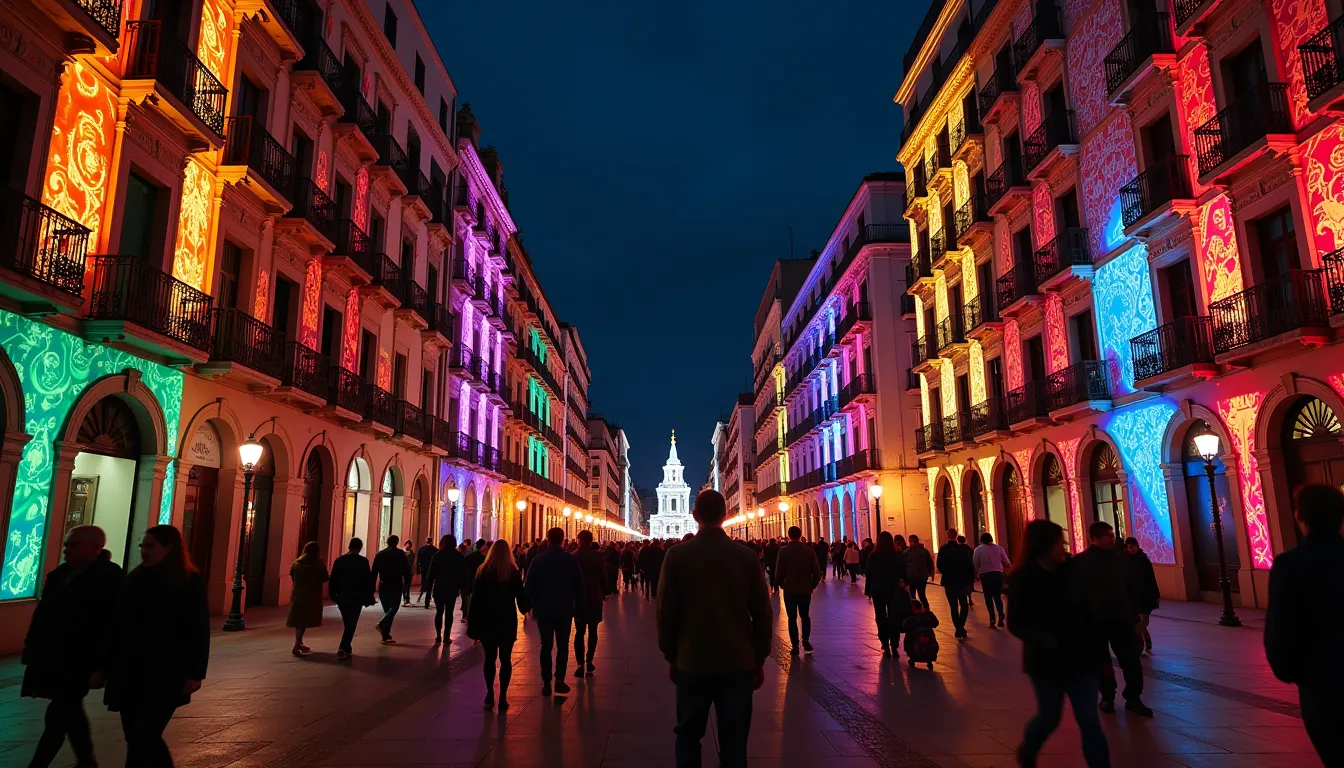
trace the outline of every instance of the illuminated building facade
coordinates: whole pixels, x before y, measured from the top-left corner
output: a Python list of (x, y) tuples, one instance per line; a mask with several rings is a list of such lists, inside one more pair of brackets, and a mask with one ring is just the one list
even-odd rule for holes
[[(1099, 519), (1138, 539), (1156, 565), (1163, 595), (1197, 600), (1219, 591), (1214, 509), (1219, 510), (1233, 587), (1241, 604), (1263, 606), (1273, 555), (1297, 543), (1291, 491), (1302, 482), (1344, 480), (1344, 449), (1339, 419), (1344, 384), (1334, 329), (1344, 308), (1341, 125), (1329, 108), (1344, 89), (1337, 39), (1324, 2), (1251, 3), (1231, 0), (1012, 2), (935, 2), (905, 60), (906, 76), (896, 96), (908, 116), (899, 158), (910, 172), (909, 217), (914, 246), (909, 291), (916, 304), (922, 426), (914, 434), (927, 472), (932, 527), (991, 533), (1014, 549), (1028, 520), (1048, 517), (1064, 527), (1075, 550), (1085, 546), (1086, 526)], [(1191, 437), (1208, 429), (1220, 437), (1213, 498)]]
[(657, 510), (649, 519), (649, 535), (655, 539), (679, 539), (689, 533), (697, 533), (699, 524), (692, 515), (691, 488), (684, 480), (684, 467), (680, 461), (677, 453), (675, 432), (672, 433), (668, 459), (663, 467), (662, 480), (656, 488)]
[(588, 481), (587, 490), (589, 511), (596, 517), (600, 515), (603, 519), (617, 521), (625, 525), (625, 492), (628, 481), (628, 466), (623, 460), (629, 448), (624, 445), (624, 432), (620, 427), (598, 414), (590, 412), (587, 418), (588, 441), (587, 446)]
[[(715, 460), (720, 469), (722, 492), (726, 500), (728, 518), (733, 518), (755, 509), (755, 472), (754, 463), (755, 453), (753, 432), (755, 424), (755, 397), (753, 392), (740, 393), (726, 423)], [(749, 527), (736, 525), (732, 531), (735, 535), (758, 537), (762, 535), (777, 535), (781, 533), (778, 518), (772, 527), (766, 527), (763, 517), (760, 523)], [(750, 518), (751, 522), (756, 523), (755, 518)]]

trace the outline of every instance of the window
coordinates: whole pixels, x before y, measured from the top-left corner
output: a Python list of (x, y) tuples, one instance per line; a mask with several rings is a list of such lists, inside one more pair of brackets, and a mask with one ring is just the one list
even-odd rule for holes
[(220, 280), (216, 295), (219, 307), (223, 309), (232, 309), (238, 307), (238, 285), (242, 260), (242, 252), (238, 246), (226, 240), (222, 248), (220, 262)]
[(414, 71), (414, 82), (419, 92), (424, 96), (425, 90), (425, 84), (426, 74), (425, 65), (420, 55), (418, 53), (415, 58)]
[(1043, 381), (1046, 377), (1045, 366), (1045, 360), (1043, 348), (1043, 339), (1041, 335), (1036, 335), (1027, 340), (1024, 345), (1026, 350), (1026, 373), (1029, 382)]
[(161, 200), (164, 196), (160, 187), (133, 172), (129, 176), (124, 207), (120, 246), (120, 253), (127, 255), (133, 255), (152, 262), (160, 241), (157, 222)]
[(1013, 251), (1014, 263), (1018, 268), (1029, 269), (1033, 261), (1033, 247), (1030, 227), (1025, 227), (1013, 234)]
[(7, 185), (20, 190), (26, 188), (26, 178), (36, 125), (37, 97), (22, 87), (0, 78), (0, 185)]
[(367, 382), (373, 381), (376, 373), (378, 348), (377, 339), (373, 333), (364, 329), (361, 333), (361, 353), (359, 367), (359, 377)]
[(1093, 453), (1090, 469), (1093, 492), (1094, 520), (1111, 524), (1119, 540), (1127, 536), (1123, 510), (1124, 496), (1124, 486), (1119, 477), (1120, 464), (1110, 444), (1100, 443)]
[(1192, 276), (1190, 262), (1188, 258), (1160, 271), (1167, 291), (1167, 320), (1177, 320), (1198, 315), (1194, 281)]
[(297, 284), (282, 276), (277, 276), (272, 307), (271, 325), (280, 336), (288, 341), (293, 340), (293, 336), (297, 329), (296, 314), (298, 310), (298, 304), (295, 300), (299, 293)]
[(449, 130), (450, 111), (448, 103), (446, 99), (441, 99), (439, 107), (439, 116), (438, 120), (440, 128), (445, 135), (451, 138), (451, 134)]
[(397, 26), (398, 20), (395, 12), (392, 7), (390, 0), (388, 0), (384, 13), (383, 30), (387, 38), (395, 50), (397, 41)]
[(236, 94), (235, 102), (238, 116), (249, 116), (253, 118), (257, 128), (263, 128), (265, 124), (268, 102), (268, 92), (262, 87), (256, 84), (251, 78), (244, 74), (240, 79), (240, 84)]
[(321, 341), (321, 354), (338, 365), (341, 349), (340, 350), (343, 328), (343, 315), (332, 307), (327, 305), (323, 309)]
[(1259, 250), (1261, 273), (1261, 281), (1265, 282), (1286, 276), (1289, 271), (1299, 269), (1300, 264), (1292, 214), (1289, 205), (1284, 207), (1256, 221), (1255, 228)]
[(392, 385), (394, 394), (398, 400), (404, 400), (406, 394), (408, 359), (406, 355), (399, 352), (395, 354)]
[(1222, 65), (1224, 103), (1232, 103), (1243, 95), (1250, 94), (1268, 80), (1265, 59), (1258, 36), (1239, 52), (1224, 59)]
[(1097, 360), (1099, 356), (1097, 346), (1092, 314), (1089, 309), (1074, 316), (1070, 319), (1073, 340), (1075, 346), (1073, 360), (1078, 361)]
[(311, 179), (313, 167), (313, 141), (295, 127), (291, 143), (291, 153), (295, 160), (295, 168), (297, 177), (301, 179)]

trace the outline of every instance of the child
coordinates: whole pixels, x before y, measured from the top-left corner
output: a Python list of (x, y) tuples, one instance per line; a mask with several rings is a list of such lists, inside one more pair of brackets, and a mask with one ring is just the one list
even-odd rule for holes
[(925, 663), (931, 671), (939, 649), (934, 630), (939, 624), (938, 618), (917, 601), (912, 600), (911, 613), (903, 622), (903, 630), (905, 634), (904, 647), (908, 657), (909, 667), (914, 668), (917, 663)]

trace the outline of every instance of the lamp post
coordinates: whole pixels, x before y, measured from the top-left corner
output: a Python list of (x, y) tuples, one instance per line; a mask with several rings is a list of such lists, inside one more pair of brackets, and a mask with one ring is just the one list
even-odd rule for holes
[(562, 511), (565, 520), (566, 539), (571, 538), (570, 526), (570, 522), (573, 512), (569, 506), (565, 506)]
[(239, 523), (239, 536), (230, 612), (222, 628), (225, 632), (233, 632), (245, 629), (242, 613), (243, 580), (247, 542), (250, 531), (251, 516), (250, 511), (250, 498), (255, 468), (261, 457), (264, 449), (263, 445), (251, 437), (239, 446), (240, 461), (244, 476), (244, 491), (242, 513)]
[(790, 508), (789, 504), (785, 499), (778, 502), (777, 508), (781, 515), (785, 529), (785, 533), (787, 536), (787, 525), (788, 521), (787, 514)]
[(1217, 548), (1220, 587), (1223, 603), (1223, 611), (1219, 621), (1221, 626), (1239, 627), (1243, 624), (1234, 612), (1231, 595), (1231, 585), (1227, 571), (1221, 515), (1216, 493), (1214, 461), (1218, 458), (1220, 450), (1220, 438), (1208, 428), (1193, 437), (1200, 456), (1204, 462), (1209, 489)]
[(451, 505), (450, 514), (450, 532), (456, 533), (456, 522), (457, 506), (458, 502), (461, 497), (461, 493), (459, 489), (455, 488), (451, 488), (446, 492)]
[(871, 531), (875, 532), (881, 529), (881, 525), (882, 521), (880, 507), (880, 499), (884, 490), (880, 484), (869, 485), (869, 493), (874, 505), (873, 512), (873, 525), (869, 527)]

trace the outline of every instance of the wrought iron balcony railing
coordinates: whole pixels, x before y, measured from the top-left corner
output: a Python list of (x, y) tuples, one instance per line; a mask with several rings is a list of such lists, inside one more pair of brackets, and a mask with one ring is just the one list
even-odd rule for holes
[(1175, 20), (1177, 27), (1185, 24), (1190, 18), (1194, 17), (1201, 7), (1211, 2), (1211, 0), (1173, 0), (1173, 7)]
[(1034, 8), (1034, 16), (1014, 43), (1014, 58), (1020, 67), (1027, 63), (1047, 40), (1064, 38), (1061, 12), (1058, 8), (1041, 3)]
[(426, 318), (428, 323), (428, 330), (437, 332), (449, 339), (454, 338), (454, 316), (448, 308), (440, 304), (434, 303), (431, 308), (429, 316)]
[(983, 130), (977, 112), (964, 113), (963, 119), (959, 121), (952, 127), (950, 135), (951, 150), (953, 154), (958, 153), (971, 135), (981, 134)]
[(117, 38), (120, 32), (122, 0), (74, 0), (75, 4), (79, 8), (105, 32), (113, 38)]
[(1329, 320), (1323, 270), (1293, 270), (1282, 276), (1259, 284), (1209, 305), (1215, 353), (1223, 353), (1295, 330), (1328, 326)]
[(367, 391), (371, 388), (370, 384), (355, 373), (339, 366), (332, 366), (330, 370), (331, 380), (328, 390), (328, 403), (343, 410), (358, 414), (364, 414), (368, 397)]
[(280, 380), (284, 365), (284, 337), (270, 326), (252, 317), (241, 310), (217, 308), (214, 312), (214, 347), (210, 359), (239, 364), (270, 377)]
[(404, 400), (399, 400), (396, 404), (397, 411), (396, 424), (396, 431), (410, 438), (424, 443), (430, 440), (430, 431), (425, 412), (419, 407)]
[(301, 37), (311, 28), (312, 22), (310, 7), (304, 0), (272, 0), (277, 15), (289, 31), (297, 38)]
[(992, 220), (988, 214), (988, 204), (985, 196), (976, 194), (969, 197), (955, 213), (955, 229), (958, 243), (965, 237), (975, 223), (990, 223)]
[(339, 118), (340, 122), (354, 124), (372, 144), (372, 138), (378, 134), (378, 121), (376, 112), (360, 92), (358, 84), (345, 83), (338, 92), (338, 97), (345, 113)]
[(365, 418), (379, 424), (394, 428), (397, 424), (397, 414), (396, 399), (392, 393), (375, 384), (369, 384), (367, 391), (366, 409), (363, 413)]
[(951, 347), (965, 342), (963, 319), (961, 314), (948, 316), (938, 323), (936, 334), (939, 353), (943, 353)]
[(287, 197), (293, 190), (296, 166), (294, 157), (252, 116), (228, 117), (223, 165), (244, 166), (253, 170), (277, 192)]
[(90, 229), (22, 193), (0, 186), (0, 265), (75, 297), (82, 295)]
[(988, 115), (997, 101), (1003, 94), (1017, 92), (1018, 88), (1015, 69), (1010, 63), (1008, 66), (996, 68), (994, 72), (981, 88), (978, 96), (979, 114), (981, 119)]
[(1328, 26), (1299, 46), (1299, 50), (1308, 98), (1314, 99), (1322, 95), (1344, 81), (1344, 15), (1330, 22)]
[(1120, 189), (1123, 223), (1125, 227), (1130, 227), (1149, 214), (1174, 200), (1192, 198), (1193, 194), (1189, 176), (1189, 157), (1185, 155), (1172, 155), (1159, 159)]
[(407, 178), (411, 176), (410, 170), (409, 159), (402, 147), (390, 133), (380, 133), (372, 137), (372, 143), (379, 155), (375, 165), (388, 167), (392, 169), (398, 178), (405, 182)]
[(1134, 19), (1130, 30), (1104, 59), (1107, 92), (1113, 94), (1121, 85), (1138, 71), (1144, 62), (1156, 54), (1174, 54), (1173, 30), (1169, 13), (1156, 13), (1152, 19)]
[(292, 387), (327, 401), (332, 386), (330, 361), (327, 357), (298, 342), (289, 342), (285, 345), (284, 360), (281, 376), (281, 385)]
[(122, 255), (91, 256), (93, 264), (93, 288), (88, 317), (93, 320), (115, 320), (132, 322), (144, 328), (207, 353), (212, 349), (211, 335), (213, 298), (183, 282), (150, 266), (141, 257)]
[(1094, 263), (1088, 239), (1088, 230), (1084, 228), (1065, 228), (1053, 239), (1034, 252), (1034, 271), (1039, 286), (1050, 281), (1072, 267), (1079, 266), (1088, 266)]
[(1211, 317), (1206, 316), (1192, 316), (1170, 322), (1131, 339), (1131, 349), (1135, 382), (1162, 375), (1195, 364), (1210, 364), (1214, 362), (1214, 353)]
[(842, 339), (860, 322), (873, 320), (869, 302), (857, 302), (849, 307), (847, 312), (837, 325), (834, 338)]
[(1062, 145), (1078, 144), (1077, 130), (1072, 109), (1058, 112), (1046, 114), (1037, 128), (1023, 142), (1025, 166), (1028, 173), (1037, 168), (1051, 152)]
[(940, 423), (923, 425), (916, 430), (915, 437), (916, 453), (921, 454), (944, 450), (945, 447), (943, 425)]
[(432, 313), (430, 308), (431, 304), (428, 292), (411, 278), (407, 278), (403, 281), (404, 291), (400, 298), (404, 308), (408, 308), (428, 323), (431, 319)]
[(368, 274), (372, 275), (375, 270), (373, 250), (374, 246), (370, 238), (358, 224), (350, 219), (341, 219), (337, 226), (337, 236), (334, 241), (335, 247), (334, 254), (347, 257)]
[(1256, 141), (1270, 134), (1292, 134), (1294, 130), (1286, 84), (1270, 82), (1241, 94), (1223, 110), (1194, 131), (1194, 136), (1200, 176), (1208, 175)]
[(855, 376), (840, 389), (838, 396), (839, 407), (842, 409), (862, 395), (870, 395), (876, 393), (874, 378), (872, 374), (864, 373)]
[(289, 216), (304, 219), (325, 238), (335, 243), (338, 233), (336, 203), (311, 179), (298, 177), (291, 197), (292, 207)]
[(985, 290), (977, 295), (968, 299), (963, 309), (964, 321), (964, 328), (969, 332), (987, 323), (998, 321), (998, 316), (993, 291)]
[(974, 439), (994, 431), (1007, 431), (1008, 427), (1004, 405), (1000, 399), (992, 397), (973, 405), (968, 413), (970, 439)]
[(1047, 393), (1047, 379), (1027, 382), (1022, 386), (1008, 392), (1006, 396), (1006, 418), (1008, 424), (1016, 424), (1036, 418), (1044, 418), (1048, 416), (1049, 400)]
[(944, 416), (942, 426), (945, 445), (951, 446), (971, 439), (967, 431), (969, 420), (967, 414)]
[(372, 255), (372, 285), (385, 288), (394, 297), (400, 298), (405, 292), (403, 282), (404, 276), (400, 267), (385, 254), (377, 253)]
[(839, 460), (834, 463), (834, 480), (837, 481), (845, 479), (859, 472), (882, 469), (881, 453), (878, 449), (869, 448), (857, 450), (852, 454)]
[(985, 179), (986, 201), (990, 209), (1005, 196), (1010, 188), (1017, 187), (1025, 187), (1027, 182), (1021, 170), (1015, 162), (1005, 161)]
[(1333, 314), (1344, 312), (1344, 248), (1340, 248), (1324, 256), (1323, 260), (1329, 303), (1329, 312)]
[(1049, 409), (1053, 411), (1086, 402), (1110, 400), (1111, 395), (1108, 370), (1106, 361), (1089, 360), (1076, 363), (1050, 374), (1045, 382), (1049, 401)]
[(1037, 281), (1033, 263), (1024, 263), (1016, 266), (999, 277), (996, 282), (996, 289), (998, 310), (1002, 312), (1016, 302), (1037, 293)]
[(342, 86), (342, 68), (341, 61), (331, 49), (322, 35), (319, 33), (307, 35), (303, 43), (305, 55), (293, 66), (297, 70), (316, 72), (320, 78), (334, 94), (338, 94)]
[(159, 83), (189, 109), (196, 118), (217, 136), (223, 136), (227, 90), (214, 75), (185, 44), (175, 38), (156, 19), (126, 22), (126, 42), (130, 50), (124, 77), (129, 80), (152, 79)]

